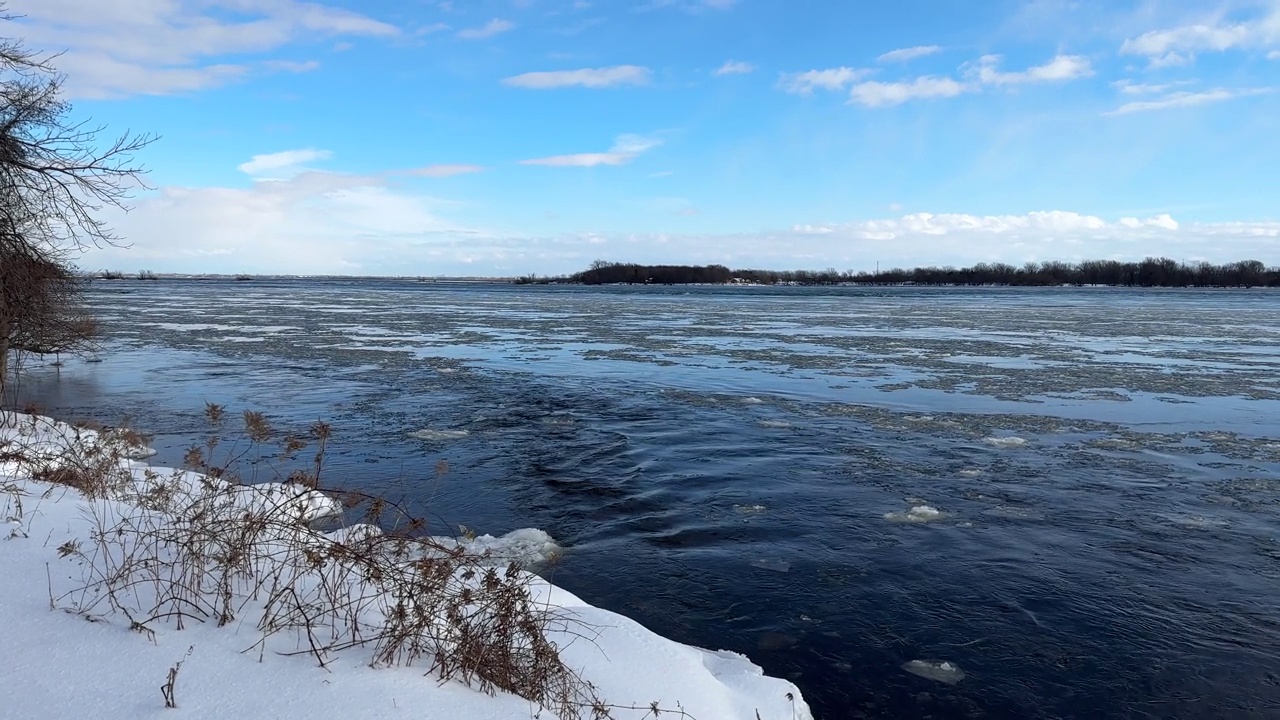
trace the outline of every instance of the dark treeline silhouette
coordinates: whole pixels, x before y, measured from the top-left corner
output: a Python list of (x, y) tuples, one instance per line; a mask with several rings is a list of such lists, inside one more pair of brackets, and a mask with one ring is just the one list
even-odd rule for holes
[(517, 279), (516, 283), (631, 284), (727, 284), (731, 283), (815, 285), (857, 284), (876, 285), (985, 285), (1026, 286), (1091, 285), (1145, 287), (1280, 287), (1280, 267), (1269, 267), (1254, 259), (1217, 265), (1207, 262), (1181, 263), (1169, 258), (1147, 258), (1139, 262), (1124, 262), (1112, 260), (1091, 260), (1073, 263), (1054, 261), (1039, 263), (1031, 262), (1019, 267), (1003, 263), (981, 263), (967, 268), (943, 267), (895, 268), (874, 273), (842, 271), (831, 268), (819, 271), (799, 270), (780, 271), (751, 269), (731, 270), (721, 265), (695, 266), (594, 262), (589, 269), (564, 277), (542, 278), (530, 275)]

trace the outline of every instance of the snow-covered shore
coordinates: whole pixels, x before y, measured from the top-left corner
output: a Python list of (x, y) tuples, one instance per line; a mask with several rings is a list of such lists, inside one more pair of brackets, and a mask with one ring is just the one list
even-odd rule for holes
[[(427, 663), (372, 668), (370, 650), (361, 646), (341, 648), (327, 654), (324, 668), (311, 655), (280, 652), (308, 644), (300, 629), (274, 634), (269, 652), (260, 652), (261, 629), (251, 617), (258, 597), (237, 598), (239, 617), (221, 628), (216, 623), (152, 621), (141, 631), (110, 602), (86, 603), (78, 592), (96, 570), (90, 549), (106, 518), (134, 517), (157, 491), (195, 493), (222, 483), (194, 473), (154, 467), (124, 457), (112, 458), (125, 482), (108, 497), (90, 498), (73, 488), (32, 478), (33, 456), (45, 467), (57, 467), (61, 454), (105, 442), (100, 436), (43, 418), (9, 413), (0, 432), (0, 556), (0, 648), (1, 717), (21, 718), (91, 717), (106, 720), (152, 717), (336, 718), (501, 719), (557, 716), (511, 693), (488, 695), (457, 681), (438, 683)], [(742, 655), (686, 646), (655, 635), (628, 618), (592, 606), (534, 576), (527, 577), (534, 600), (560, 618), (547, 632), (564, 663), (592, 685), (615, 719), (652, 717), (650, 705), (703, 720), (811, 720), (811, 714), (793, 683), (769, 677)], [(352, 530), (324, 533), (308, 528), (307, 522), (342, 510), (335, 498), (294, 485), (269, 484), (231, 490), (237, 510), (270, 506), (288, 512), (296, 528), (288, 540), (329, 546), (366, 533)], [(531, 529), (499, 538), (480, 538), (480, 549), (495, 553), (548, 552), (550, 538)], [(175, 689), (178, 710), (165, 710), (160, 687), (180, 660)]]

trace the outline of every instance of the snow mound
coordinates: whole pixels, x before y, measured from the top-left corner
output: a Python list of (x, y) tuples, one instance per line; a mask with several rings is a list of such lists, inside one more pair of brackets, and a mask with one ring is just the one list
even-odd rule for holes
[[(291, 625), (272, 629), (273, 645), (245, 652), (261, 636), (254, 622), (190, 623), (183, 630), (168, 621), (150, 620), (141, 632), (129, 632), (129, 620), (97, 601), (79, 612), (49, 612), (50, 595), (63, 604), (80, 582), (75, 576), (86, 567), (77, 547), (91, 548), (99, 519), (158, 518), (190, 496), (197, 502), (213, 490), (220, 503), (231, 497), (231, 508), (297, 511), (291, 529), (266, 540), (268, 548), (297, 548), (310, 563), (342, 562), (341, 555), (318, 553), (333, 542), (356, 543), (378, 538), (383, 532), (374, 525), (355, 525), (325, 534), (309, 528), (308, 521), (343, 509), (325, 494), (294, 485), (233, 486), (203, 475), (119, 459), (122, 481), (109, 498), (90, 499), (68, 486), (38, 482), (8, 455), (0, 468), (0, 510), (15, 516), (10, 539), (0, 541), (0, 614), (15, 621), (0, 624), (0, 647), (23, 648), (21, 660), (4, 668), (4, 717), (92, 717), (107, 720), (164, 713), (158, 686), (178, 660), (183, 662), (175, 699), (183, 717), (303, 717), (321, 720), (406, 717), (421, 720), (500, 720), (535, 716), (555, 720), (555, 715), (507, 692), (487, 694), (459, 682), (440, 683), (423, 676), (423, 666), (370, 667), (366, 647), (336, 649), (321, 673), (305, 651), (309, 639)], [(591, 605), (535, 575), (528, 575), (530, 599), (553, 612), (556, 619), (544, 630), (567, 667), (577, 669), (599, 697), (618, 705), (610, 710), (616, 720), (650, 719), (649, 703), (709, 720), (814, 720), (794, 683), (768, 676), (742, 654), (683, 645), (654, 634), (631, 619)], [(487, 535), (450, 542), (497, 556), (550, 559), (561, 550), (546, 532), (525, 528), (497, 537)], [(24, 431), (0, 422), (0, 449), (18, 439), (25, 453), (35, 448), (53, 463), (55, 450), (72, 451), (81, 447), (66, 440), (65, 426)], [(401, 599), (388, 594), (371, 600), (370, 611), (397, 606)], [(247, 595), (236, 600), (252, 605), (261, 601)], [(253, 562), (271, 563), (275, 550)], [(56, 678), (57, 692), (48, 692), (49, 678)], [(323, 589), (341, 594), (343, 585)]]

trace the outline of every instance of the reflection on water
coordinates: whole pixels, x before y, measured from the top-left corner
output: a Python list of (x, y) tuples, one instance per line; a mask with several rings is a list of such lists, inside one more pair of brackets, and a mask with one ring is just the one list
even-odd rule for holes
[(61, 414), (133, 421), (158, 435), (159, 461), (173, 463), (204, 430), (199, 411), (205, 401), (262, 409), (291, 428), (324, 418), (336, 425), (329, 482), (390, 493), (427, 509), (435, 522), (498, 534), (524, 525), (542, 527), (569, 549), (551, 578), (590, 601), (625, 613), (680, 641), (739, 651), (800, 685), (819, 717), (1268, 717), (1280, 711), (1280, 524), (1280, 383), (1280, 296), (1274, 293), (1034, 289), (1006, 290), (679, 288), (539, 288), (340, 281), (212, 282), (95, 283), (91, 294), (110, 335), (100, 363), (33, 369), (22, 392)]

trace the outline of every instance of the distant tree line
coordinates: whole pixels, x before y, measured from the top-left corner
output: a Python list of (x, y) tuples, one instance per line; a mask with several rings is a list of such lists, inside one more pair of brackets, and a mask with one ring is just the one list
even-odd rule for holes
[(1280, 287), (1280, 267), (1268, 267), (1255, 259), (1217, 265), (1208, 262), (1182, 263), (1169, 258), (1150, 257), (1138, 262), (1124, 262), (1112, 260), (1091, 260), (1074, 263), (1055, 261), (1040, 263), (1030, 262), (1018, 267), (1004, 263), (981, 263), (965, 268), (927, 266), (910, 269), (895, 268), (873, 273), (835, 270), (790, 270), (730, 269), (724, 266), (647, 265), (596, 261), (588, 269), (568, 276), (552, 277), (523, 276), (516, 283), (625, 284), (706, 284), (875, 285), (1037, 286), (1088, 285), (1143, 287)]

